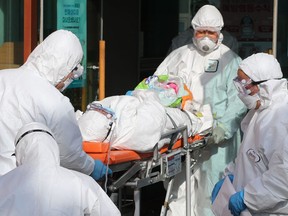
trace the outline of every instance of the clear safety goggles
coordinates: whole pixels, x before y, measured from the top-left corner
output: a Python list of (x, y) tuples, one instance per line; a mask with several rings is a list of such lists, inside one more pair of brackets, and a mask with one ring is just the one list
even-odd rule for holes
[(209, 35), (213, 37), (217, 36), (218, 37), (220, 33), (220, 30), (216, 29), (218, 28), (210, 27), (198, 27), (196, 28), (195, 28), (194, 32), (194, 36), (196, 33), (200, 34), (204, 34), (209, 36)]
[(193, 30), (198, 31), (208, 31), (220, 33), (220, 31), (221, 29), (217, 27), (205, 26), (198, 26)]
[(239, 93), (249, 95), (251, 92), (250, 87), (251, 89), (251, 84), (253, 84), (253, 81), (250, 79), (247, 80), (243, 79), (241, 80), (237, 77), (233, 79), (233, 82), (236, 88)]
[(108, 108), (102, 106), (102, 104), (95, 102), (90, 103), (87, 107), (87, 110), (93, 110), (98, 112), (104, 115), (107, 119), (113, 120), (117, 119), (116, 118), (115, 112)]
[(79, 64), (73, 69), (72, 74), (73, 74), (71, 78), (75, 80), (76, 79), (77, 79), (82, 76), (82, 75), (84, 71), (84, 67), (80, 64)]
[(82, 75), (84, 71), (84, 69), (82, 65), (80, 64), (78, 64), (72, 71), (72, 72), (71, 76), (64, 81), (64, 85), (60, 91), (63, 92), (73, 81), (74, 80), (79, 79)]

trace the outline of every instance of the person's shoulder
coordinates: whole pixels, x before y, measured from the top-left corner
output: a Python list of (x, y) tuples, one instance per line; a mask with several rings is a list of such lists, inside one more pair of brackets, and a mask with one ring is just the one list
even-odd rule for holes
[(278, 122), (276, 123), (280, 126), (284, 124), (286, 128), (287, 126), (288, 128), (288, 111), (287, 113), (288, 107), (288, 94), (286, 90), (286, 93), (283, 92), (276, 97), (277, 98), (273, 97), (273, 98), (270, 105), (265, 109), (261, 111), (261, 116), (264, 116), (266, 121), (268, 121), (269, 118), (271, 122)]
[(239, 61), (241, 61), (241, 59), (238, 55), (237, 53), (236, 53), (231, 49), (227, 46), (223, 44), (222, 43), (219, 47), (219, 49), (221, 57), (223, 57), (228, 60), (234, 60), (232, 59)]
[(17, 73), (17, 71), (20, 69), (16, 68), (9, 68), (5, 69), (1, 69), (0, 72), (1, 76), (3, 76), (5, 74), (9, 74), (9, 75)]
[(189, 44), (184, 45), (172, 51), (171, 54), (174, 53), (172, 54), (177, 55), (181, 54), (181, 55), (185, 53), (194, 52), (198, 52), (193, 43), (189, 43)]
[(177, 58), (179, 56), (183, 56), (187, 51), (188, 53), (187, 45), (185, 45), (180, 47), (176, 49), (175, 49), (172, 51), (165, 57), (164, 62), (171, 61), (173, 59)]
[(220, 51), (221, 49), (221, 53), (223, 53), (223, 54), (228, 52), (230, 54), (235, 53), (232, 55), (236, 54), (234, 55), (238, 56), (235, 52), (226, 45), (222, 43), (219, 47)]
[(24, 85), (22, 89), (33, 102), (36, 106), (41, 107), (43, 107), (40, 109), (50, 112), (65, 110), (71, 109), (72, 105), (70, 102), (69, 98), (68, 98), (64, 95), (54, 86), (46, 80), (41, 77), (35, 77), (32, 79)]

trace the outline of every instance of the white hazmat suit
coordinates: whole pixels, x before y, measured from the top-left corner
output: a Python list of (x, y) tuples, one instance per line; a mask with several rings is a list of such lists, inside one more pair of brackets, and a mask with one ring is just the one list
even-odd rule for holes
[[(287, 80), (282, 78), (282, 72), (279, 64), (273, 56), (262, 53), (251, 55), (240, 64), (240, 69), (255, 82), (269, 80), (258, 85), (259, 91), (258, 95), (262, 104), (258, 110), (251, 109), (241, 123), (241, 128), (244, 134), (242, 144), (236, 159), (233, 184), (237, 192), (244, 189), (244, 202), (253, 215), (287, 215), (288, 211), (288, 185), (287, 181), (288, 177), (288, 138), (287, 134), (288, 128), (288, 101)], [(264, 100), (266, 107), (261, 107)]]
[[(194, 173), (191, 178), (192, 184), (192, 193), (194, 197), (191, 198), (192, 215), (213, 215), (211, 208), (211, 201), (210, 196), (215, 183), (222, 177), (222, 173), (229, 162), (235, 159), (241, 139), (240, 132), (240, 122), (247, 109), (237, 96), (237, 92), (233, 84), (233, 78), (235, 78), (239, 64), (241, 60), (237, 55), (226, 46), (221, 43), (221, 35), (220, 31), (223, 26), (222, 14), (213, 6), (209, 5), (205, 5), (199, 9), (192, 21), (193, 28), (205, 28), (217, 30), (220, 35), (215, 47), (211, 52), (203, 52), (193, 43), (180, 47), (169, 54), (156, 70), (155, 74), (175, 74), (183, 78), (186, 84), (193, 94), (194, 105), (199, 106), (206, 104), (210, 104), (213, 114), (215, 122), (214, 132), (219, 129), (223, 131), (225, 140), (221, 140), (221, 145), (212, 144), (205, 148), (201, 157), (198, 162), (199, 168), (194, 169)], [(185, 215), (185, 182), (181, 184), (181, 180), (178, 178), (179, 189), (178, 194), (178, 198), (169, 205), (173, 215)], [(182, 181), (186, 180), (183, 177)]]
[(82, 139), (75, 115), (74, 109), (68, 98), (64, 96), (54, 86), (71, 72), (81, 61), (83, 54), (82, 48), (79, 40), (73, 33), (63, 30), (59, 30), (49, 35), (43, 42), (36, 47), (30, 55), (25, 64), (16, 69), (6, 69), (0, 71), (0, 110), (3, 114), (0, 120), (0, 129), (1, 133), (0, 138), (0, 176), (16, 167), (15, 157), (11, 155), (15, 152), (14, 139), (18, 130), (25, 124), (35, 121), (40, 122), (48, 126), (52, 131), (59, 146), (60, 152), (60, 162), (62, 166), (79, 171), (86, 174), (91, 174), (94, 167), (94, 160), (82, 150)]
[(39, 123), (33, 122), (22, 127), (17, 135), (16, 140), (17, 144), (16, 149), (17, 168), (0, 177), (0, 215), (27, 216), (62, 216), (66, 215), (73, 216), (87, 215), (95, 216), (120, 215), (120, 212), (103, 190), (92, 178), (82, 173), (64, 168), (60, 166), (59, 149), (51, 131), (47, 127)]

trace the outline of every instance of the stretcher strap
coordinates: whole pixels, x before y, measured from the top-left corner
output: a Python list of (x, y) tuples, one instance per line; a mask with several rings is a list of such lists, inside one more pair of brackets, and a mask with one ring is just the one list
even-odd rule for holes
[[(169, 151), (170, 149), (171, 151), (172, 147), (176, 141), (178, 137), (178, 133), (176, 133), (172, 135), (170, 141), (168, 148)], [(176, 123), (175, 122), (170, 115), (166, 112), (167, 117), (168, 116), (172, 123), (174, 128), (172, 129), (176, 129), (177, 127)]]
[(191, 119), (187, 111), (183, 109), (180, 110), (184, 113), (185, 113), (189, 120), (191, 125), (191, 129), (193, 126), (193, 124)]

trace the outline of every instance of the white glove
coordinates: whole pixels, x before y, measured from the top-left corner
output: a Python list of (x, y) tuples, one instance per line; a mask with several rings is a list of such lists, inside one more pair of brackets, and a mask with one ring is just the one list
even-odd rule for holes
[(217, 126), (213, 129), (211, 137), (210, 137), (207, 142), (208, 146), (210, 144), (218, 144), (224, 140), (225, 138), (225, 132), (223, 128), (219, 126)]
[(221, 142), (225, 139), (225, 132), (223, 128), (219, 126), (217, 126), (213, 129), (212, 134), (212, 136), (214, 140), (215, 145), (216, 144), (219, 144)]
[(252, 95), (254, 96), (239, 93), (238, 96), (243, 103), (245, 104), (248, 109), (255, 109), (257, 104), (257, 102), (259, 99), (258, 95)]

